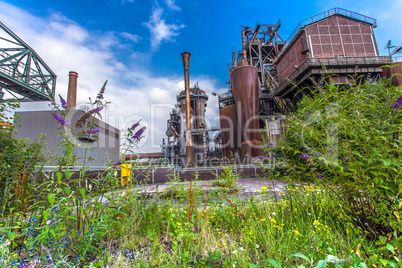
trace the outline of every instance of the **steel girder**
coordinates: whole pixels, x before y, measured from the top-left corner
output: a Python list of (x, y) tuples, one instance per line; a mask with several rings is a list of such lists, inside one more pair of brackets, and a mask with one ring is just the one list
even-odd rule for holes
[(55, 96), (56, 76), (53, 72), (34, 50), (15, 34), (2, 23), (0, 21), (0, 102), (12, 100), (18, 100), (23, 102), (40, 101), (53, 101)]

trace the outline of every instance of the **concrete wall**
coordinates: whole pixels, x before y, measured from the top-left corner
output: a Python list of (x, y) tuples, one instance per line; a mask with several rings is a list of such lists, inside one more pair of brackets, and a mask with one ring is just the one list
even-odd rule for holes
[[(58, 148), (57, 145), (61, 143), (63, 134), (68, 136), (69, 141), (73, 146), (74, 149), (73, 154), (80, 158), (84, 157), (87, 150), (86, 158), (87, 157), (86, 165), (93, 166), (102, 166), (111, 161), (117, 161), (119, 157), (120, 131), (114, 127), (104, 122), (92, 117), (87, 122), (94, 123), (94, 128), (98, 128), (101, 130), (95, 135), (99, 138), (92, 142), (85, 141), (77, 138), (79, 131), (75, 126), (77, 121), (84, 113), (84, 111), (78, 110), (73, 110), (68, 113), (67, 117), (71, 127), (60, 127), (59, 122), (54, 119), (51, 113), (56, 111), (24, 111), (15, 113), (20, 119), (21, 126), (17, 127), (18, 131), (17, 138), (28, 138), (32, 141), (38, 138), (39, 134), (43, 133), (47, 136), (45, 140), (48, 146), (47, 151), (52, 154), (64, 154), (64, 148)], [(90, 157), (97, 161), (91, 161), (87, 159)], [(79, 159), (78, 162), (83, 164), (83, 159)], [(54, 162), (48, 165), (56, 164)], [(76, 131), (76, 134), (72, 133)]]

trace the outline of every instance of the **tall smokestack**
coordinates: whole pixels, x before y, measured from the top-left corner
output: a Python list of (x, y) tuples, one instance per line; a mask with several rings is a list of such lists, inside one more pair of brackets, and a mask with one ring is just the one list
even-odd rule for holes
[(70, 70), (69, 75), (68, 91), (67, 98), (67, 105), (70, 109), (74, 109), (76, 108), (77, 90), (77, 83), (78, 73)]
[(189, 70), (189, 63), (191, 54), (187, 52), (183, 52), (181, 55), (183, 59), (184, 72), (185, 86), (185, 92), (186, 114), (187, 129), (186, 136), (186, 153), (185, 164), (186, 166), (190, 166), (194, 165), (194, 149), (192, 145), (191, 128), (191, 114), (190, 95), (190, 91)]
[(243, 55), (243, 59), (247, 61), (246, 43), (245, 30), (243, 30), (241, 31), (242, 39), (242, 45)]

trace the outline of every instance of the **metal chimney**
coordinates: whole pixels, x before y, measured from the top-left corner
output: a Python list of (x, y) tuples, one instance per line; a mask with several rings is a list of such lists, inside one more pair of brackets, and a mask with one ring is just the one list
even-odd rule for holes
[(187, 52), (183, 52), (181, 55), (183, 59), (184, 72), (185, 86), (185, 92), (186, 114), (187, 129), (186, 134), (186, 148), (185, 165), (188, 166), (193, 166), (194, 164), (194, 155), (195, 157), (194, 149), (192, 145), (191, 128), (191, 114), (190, 95), (190, 91), (189, 70), (189, 63), (191, 54)]
[(70, 109), (74, 109), (76, 108), (77, 90), (77, 83), (78, 73), (70, 70), (69, 75), (68, 91), (67, 98), (67, 105)]

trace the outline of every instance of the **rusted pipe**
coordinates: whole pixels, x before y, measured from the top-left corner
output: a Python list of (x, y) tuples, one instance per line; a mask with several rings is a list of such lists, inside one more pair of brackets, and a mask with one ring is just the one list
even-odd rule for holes
[(246, 44), (245, 30), (243, 30), (241, 31), (242, 37), (242, 42), (243, 58), (245, 60), (247, 60)]
[(77, 90), (77, 83), (78, 73), (70, 70), (69, 75), (68, 91), (67, 98), (67, 107), (71, 109), (75, 109), (76, 108)]
[(191, 54), (187, 52), (183, 52), (181, 55), (183, 59), (184, 72), (185, 86), (185, 92), (186, 114), (187, 129), (186, 134), (186, 157), (185, 161), (186, 166), (190, 166), (194, 165), (194, 149), (192, 145), (191, 128), (191, 114), (190, 95), (190, 91), (189, 70), (189, 66), (190, 58)]

